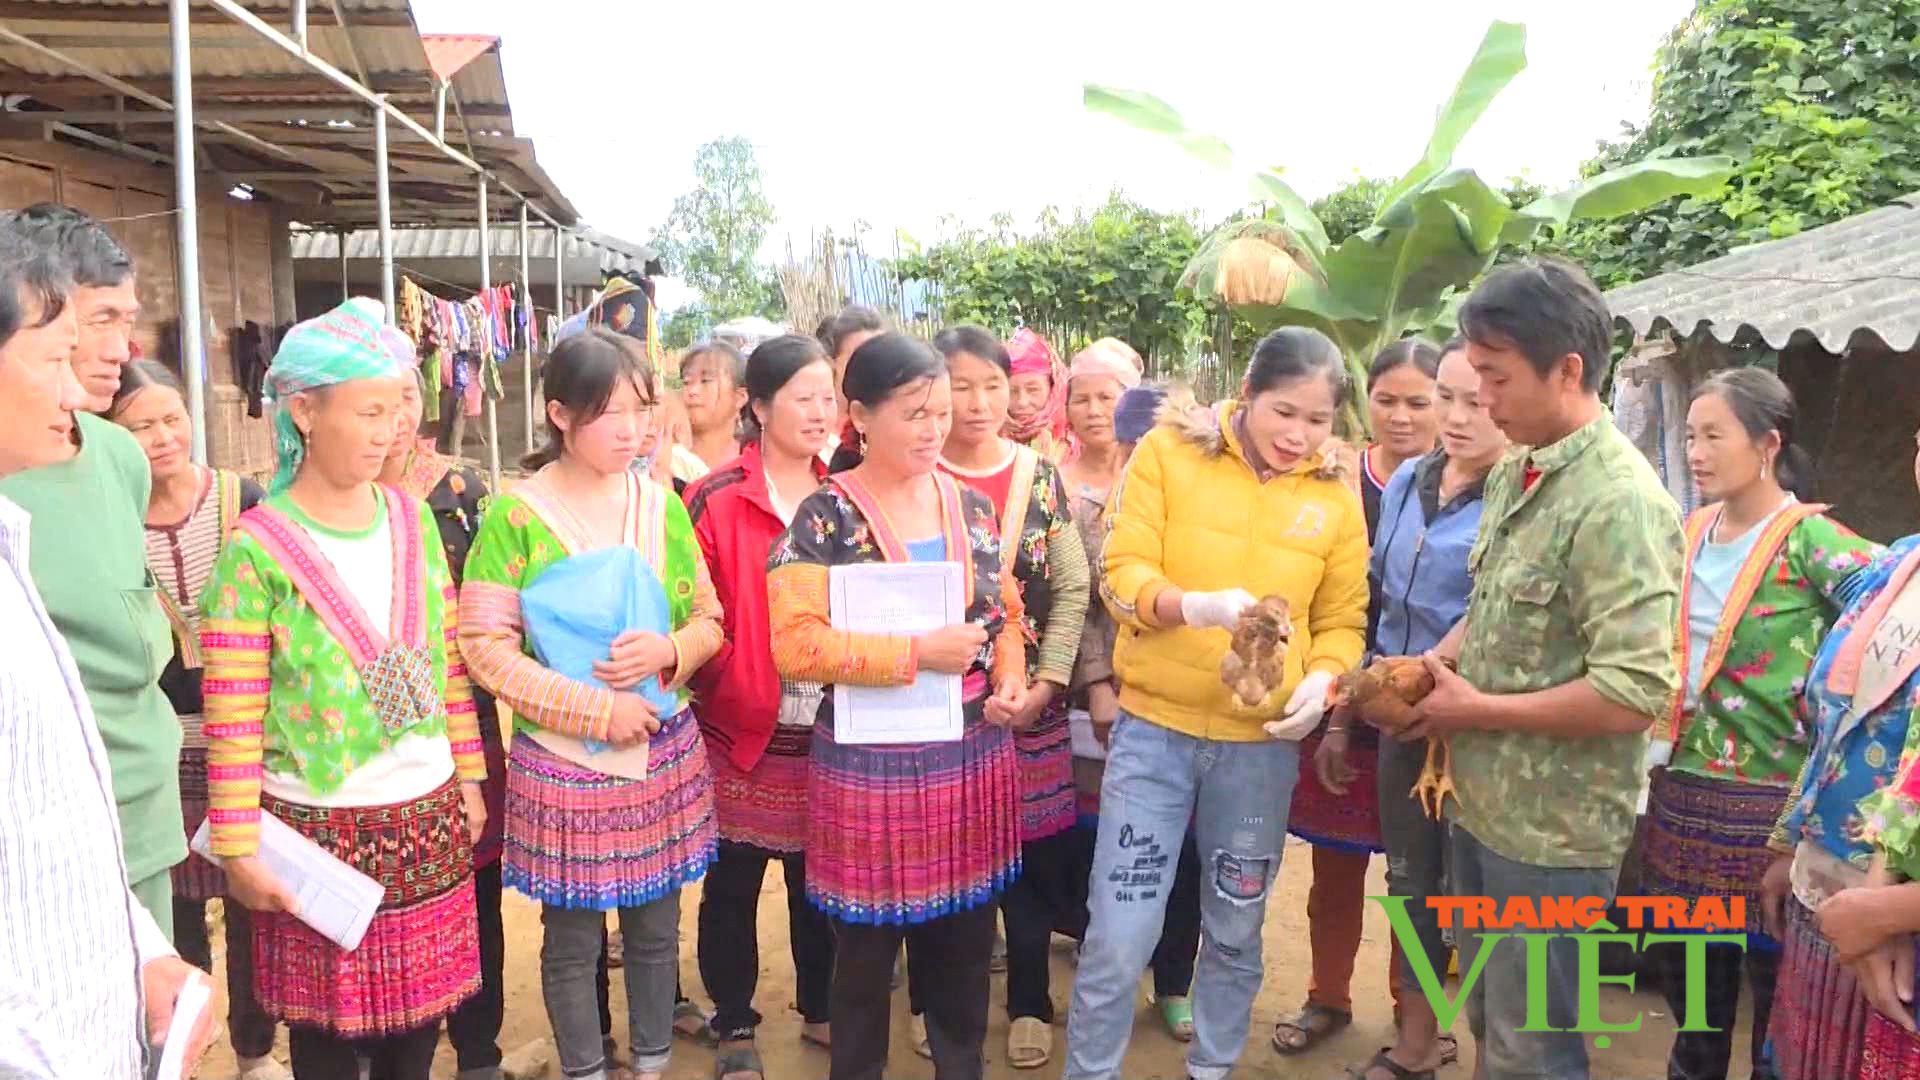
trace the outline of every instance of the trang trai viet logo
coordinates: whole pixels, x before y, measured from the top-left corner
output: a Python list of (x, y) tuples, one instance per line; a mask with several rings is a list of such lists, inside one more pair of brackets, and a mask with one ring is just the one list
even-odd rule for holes
[[(1596, 1047), (1607, 1048), (1611, 1033), (1636, 1033), (1642, 1026), (1642, 1013), (1623, 1023), (1608, 1023), (1598, 1014), (1603, 983), (1635, 990), (1635, 975), (1604, 975), (1600, 969), (1600, 950), (1604, 943), (1621, 943), (1637, 951), (1656, 944), (1677, 944), (1685, 947), (1685, 1008), (1678, 1031), (1717, 1031), (1706, 1020), (1706, 948), (1711, 944), (1747, 946), (1745, 897), (1705, 897), (1693, 903), (1674, 897), (1622, 897), (1610, 902), (1594, 897), (1514, 897), (1500, 903), (1489, 897), (1434, 897), (1425, 901), (1437, 914), (1440, 928), (1478, 931), (1481, 945), (1461, 973), (1459, 994), (1449, 999), (1441, 974), (1434, 970), (1409, 913), (1407, 897), (1372, 896), (1385, 911), (1396, 939), (1443, 1031), (1453, 1024), (1494, 949), (1510, 937), (1525, 950), (1527, 998), (1526, 1032), (1569, 1031), (1594, 1034)], [(1577, 1020), (1572, 1027), (1555, 1026), (1549, 1019), (1549, 943), (1560, 936), (1572, 939), (1577, 950)], [(1627, 926), (1617, 927), (1605, 917), (1612, 906), (1622, 910)]]

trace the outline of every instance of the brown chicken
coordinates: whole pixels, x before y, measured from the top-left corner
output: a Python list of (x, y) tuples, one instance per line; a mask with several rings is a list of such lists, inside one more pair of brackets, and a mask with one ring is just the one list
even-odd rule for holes
[[(1417, 720), (1417, 706), (1435, 687), (1435, 680), (1419, 657), (1380, 657), (1366, 667), (1354, 669), (1337, 679), (1329, 693), (1329, 709), (1344, 708), (1365, 722), (1396, 738)], [(1431, 818), (1438, 819), (1446, 798), (1456, 795), (1450, 773), (1450, 745), (1442, 738), (1428, 739), (1427, 761), (1409, 795), (1418, 800)]]
[(1270, 595), (1243, 612), (1233, 630), (1230, 647), (1221, 662), (1221, 678), (1245, 706), (1256, 707), (1284, 683), (1284, 660), (1292, 629), (1287, 601), (1278, 595)]

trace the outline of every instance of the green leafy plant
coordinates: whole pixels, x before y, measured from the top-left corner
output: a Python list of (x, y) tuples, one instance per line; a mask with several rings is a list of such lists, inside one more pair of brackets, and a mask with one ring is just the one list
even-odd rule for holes
[[(1718, 189), (1735, 168), (1731, 157), (1665, 157), (1626, 164), (1588, 177), (1572, 188), (1515, 206), (1471, 169), (1453, 166), (1454, 151), (1495, 98), (1525, 67), (1525, 30), (1519, 24), (1494, 22), (1442, 110), (1426, 147), (1410, 169), (1381, 193), (1370, 225), (1342, 239), (1333, 239), (1324, 223), (1273, 167), (1258, 168), (1248, 177), (1253, 198), (1267, 205), (1265, 216), (1228, 223), (1207, 238), (1180, 279), (1202, 297), (1218, 297), (1259, 328), (1306, 324), (1325, 332), (1339, 344), (1358, 386), (1364, 387), (1364, 368), (1374, 352), (1404, 335), (1448, 323), (1463, 290), (1496, 261), (1503, 249), (1532, 243), (1541, 232), (1563, 230), (1572, 219), (1620, 217), (1678, 195), (1699, 195)], [(1192, 132), (1172, 107), (1148, 93), (1086, 85), (1086, 106), (1168, 138), (1215, 167), (1232, 167), (1232, 153), (1219, 138)], [(1343, 417), (1349, 435), (1366, 434), (1365, 412), (1355, 402)]]
[(1596, 174), (1631, 159), (1723, 152), (1741, 161), (1732, 181), (1722, 189), (1667, 201), (1627, 220), (1579, 223), (1560, 242), (1561, 251), (1584, 262), (1604, 286), (1621, 284), (1716, 257), (1735, 247), (1781, 237), (1872, 209), (1920, 188), (1920, 3), (1863, 4), (1847, 0), (1700, 0), (1692, 14), (1668, 35), (1656, 55), (1652, 107), (1645, 126), (1629, 127), (1625, 138), (1606, 145), (1584, 170)]
[(901, 279), (927, 283), (933, 324), (977, 323), (1005, 336), (1020, 325), (1033, 327), (1065, 355), (1101, 336), (1114, 335), (1131, 343), (1161, 373), (1193, 343), (1212, 332), (1205, 304), (1178, 288), (1179, 277), (1200, 246), (1200, 226), (1193, 216), (1156, 213), (1113, 194), (1099, 207), (1067, 217), (1050, 208), (1024, 233), (1016, 231), (1010, 218), (999, 214), (987, 229), (966, 229), (901, 257), (893, 268)]

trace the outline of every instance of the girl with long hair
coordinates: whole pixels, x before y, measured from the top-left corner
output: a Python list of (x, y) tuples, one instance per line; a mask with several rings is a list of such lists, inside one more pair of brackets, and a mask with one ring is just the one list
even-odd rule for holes
[[(460, 635), (477, 679), (514, 718), (508, 772), (505, 883), (542, 904), (542, 989), (566, 1078), (599, 1077), (608, 1069), (594, 985), (608, 911), (617, 911), (622, 929), (633, 1072), (644, 1080), (662, 1076), (670, 1058), (678, 968), (679, 889), (705, 873), (715, 851), (712, 792), (703, 741), (687, 704), (686, 684), (721, 644), (720, 609), (684, 507), (669, 489), (630, 469), (656, 401), (650, 366), (635, 342), (597, 327), (561, 342), (545, 365), (548, 443), (526, 461), (535, 473), (493, 502), (468, 560)], [(664, 630), (618, 627), (606, 657), (592, 664), (592, 683), (568, 677), (535, 657), (521, 596), (565, 561), (625, 546), (638, 552), (651, 576), (633, 586), (652, 590), (646, 604), (665, 611)], [(645, 745), (644, 759), (610, 753)], [(669, 705), (654, 705), (642, 690), (667, 695)]]

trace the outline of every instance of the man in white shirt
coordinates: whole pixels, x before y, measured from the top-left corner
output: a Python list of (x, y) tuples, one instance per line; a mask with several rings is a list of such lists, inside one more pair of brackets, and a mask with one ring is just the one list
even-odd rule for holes
[[(199, 972), (178, 958), (152, 917), (129, 891), (106, 753), (71, 655), (49, 618), (28, 571), (29, 516), (0, 497), (0, 1080), (144, 1080), (151, 1052), (164, 1041), (181, 991)], [(69, 364), (78, 325), (68, 298), (70, 276), (52, 251), (38, 249), (18, 230), (0, 228), (0, 476), (58, 461), (68, 451), (75, 411), (88, 401)], [(185, 1061), (188, 1072), (213, 1039), (210, 1010), (194, 1025)]]

